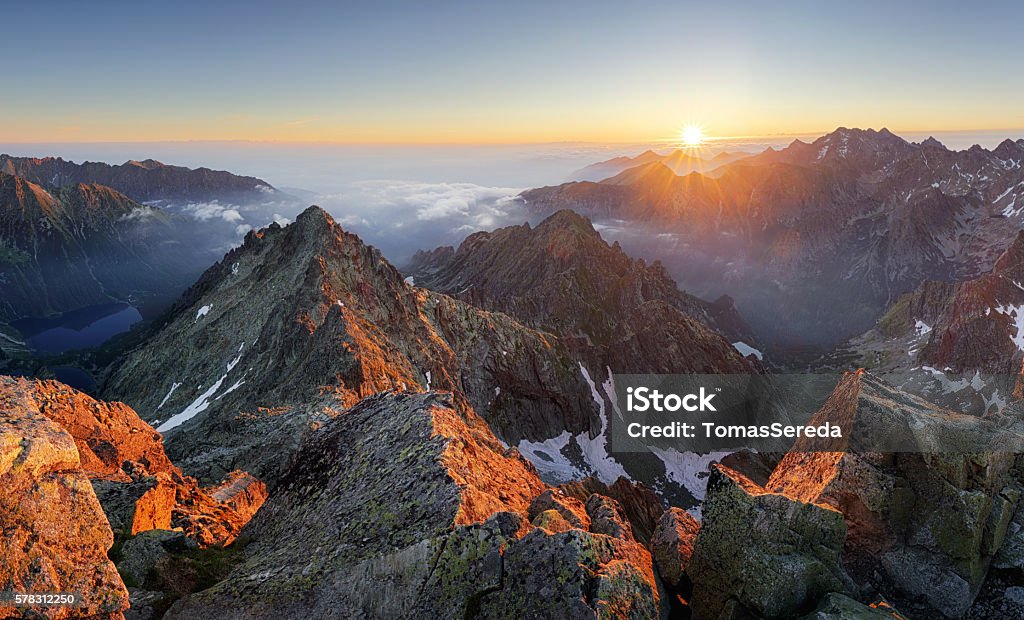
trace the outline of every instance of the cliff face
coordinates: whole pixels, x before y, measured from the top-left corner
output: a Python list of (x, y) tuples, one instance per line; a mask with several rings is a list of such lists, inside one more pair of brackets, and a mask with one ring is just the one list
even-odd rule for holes
[(0, 304), (0, 321), (29, 316), (39, 316), (112, 301), (123, 301), (131, 296), (181, 287), (200, 270), (201, 259), (181, 250), (183, 241), (169, 218), (159, 210), (138, 204), (111, 188), (93, 184), (77, 184), (50, 191), (22, 178), (0, 173), (0, 284), (5, 292)]

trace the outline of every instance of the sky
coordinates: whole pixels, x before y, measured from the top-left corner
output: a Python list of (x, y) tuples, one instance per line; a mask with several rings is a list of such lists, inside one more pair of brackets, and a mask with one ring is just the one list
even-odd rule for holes
[(1018, 41), (1024, 3), (906, 2), (606, 2), (602, 1), (430, 2), (145, 2), (52, 0), (5, 5), (0, 51), (5, 59), (5, 87), (0, 90), (0, 143), (236, 140), (365, 144), (478, 144), (560, 142), (624, 143), (674, 140), (683, 126), (698, 123), (710, 137), (818, 135), (839, 126), (888, 127), (898, 132), (1009, 130), (1024, 128), (1024, 48)]

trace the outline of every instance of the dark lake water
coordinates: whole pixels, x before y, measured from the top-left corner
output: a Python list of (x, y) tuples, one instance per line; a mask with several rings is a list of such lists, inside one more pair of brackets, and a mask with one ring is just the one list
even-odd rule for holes
[(51, 354), (99, 346), (114, 336), (127, 331), (134, 324), (142, 320), (142, 316), (136, 308), (128, 304), (120, 303), (113, 303), (87, 307), (65, 313), (57, 317), (21, 319), (11, 324), (26, 337), (26, 342), (36, 353)]

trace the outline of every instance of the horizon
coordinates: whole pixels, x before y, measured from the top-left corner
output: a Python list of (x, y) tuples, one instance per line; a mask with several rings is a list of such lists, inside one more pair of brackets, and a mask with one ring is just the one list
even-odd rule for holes
[(1012, 78), (1024, 57), (1015, 27), (1024, 20), (1024, 6), (997, 2), (981, 12), (951, 3), (933, 4), (873, 2), (859, 6), (749, 5), (742, 10), (690, 2), (652, 2), (626, 8), (610, 2), (572, 2), (554, 5), (498, 6), (448, 2), (430, 6), (401, 2), (382, 7), (318, 3), (288, 8), (265, 2), (185, 3), (189, 10), (114, 2), (99, 6), (70, 3), (10, 7), (10, 23), (44, 25), (61, 46), (36, 46), (37, 28), (15, 28), (0, 47), (20, 61), (10, 68), (11, 80), (20, 86), (0, 94), (0, 139), (13, 143), (63, 143), (245, 140), (288, 144), (469, 145), (587, 143), (616, 144), (674, 141), (684, 126), (699, 125), (710, 138), (799, 136), (825, 133), (824, 126), (899, 127), (893, 132), (986, 132), (1024, 126), (1024, 79)]

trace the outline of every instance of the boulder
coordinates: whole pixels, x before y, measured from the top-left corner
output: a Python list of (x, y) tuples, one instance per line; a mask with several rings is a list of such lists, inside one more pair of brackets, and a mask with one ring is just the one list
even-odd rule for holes
[(591, 523), (590, 517), (583, 503), (574, 497), (563, 494), (559, 489), (548, 489), (531, 502), (527, 514), (532, 521), (547, 511), (553, 511), (560, 515), (570, 526), (579, 529), (589, 530)]
[[(0, 548), (0, 591), (35, 593), (77, 593), (83, 598), (79, 607), (32, 607), (33, 617), (54, 618), (94, 617), (99, 618), (120, 618), (128, 605), (128, 592), (107, 553), (113, 543), (113, 534), (79, 460), (79, 452), (71, 435), (39, 412), (39, 406), (22, 382), (3, 377), (0, 381), (0, 528), (4, 540)], [(17, 609), (5, 601), (0, 603), (0, 617), (20, 617), (26, 608)]]
[(588, 499), (585, 506), (591, 521), (590, 531), (599, 534), (603, 534), (611, 537), (629, 541), (634, 541), (632, 529), (620, 505), (614, 499), (596, 494), (592, 494)]
[(1018, 506), (1015, 515), (1007, 527), (1006, 534), (1002, 545), (993, 560), (993, 568), (1013, 570), (1024, 576), (1024, 506)]
[(124, 542), (120, 550), (120, 558), (117, 562), (117, 568), (122, 575), (133, 584), (140, 586), (144, 584), (149, 573), (161, 558), (171, 552), (183, 550), (193, 543), (181, 532), (154, 529), (143, 532)]
[(686, 573), (694, 585), (690, 604), (697, 617), (715, 618), (728, 609), (740, 609), (768, 618), (786, 618), (815, 605), (826, 593), (854, 591), (854, 585), (841, 566), (840, 556), (847, 529), (841, 514), (832, 508), (769, 492), (724, 466), (714, 465), (711, 470), (702, 512), (703, 518)]

